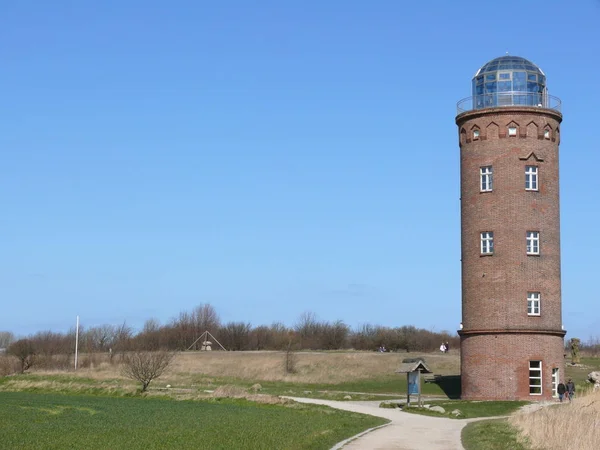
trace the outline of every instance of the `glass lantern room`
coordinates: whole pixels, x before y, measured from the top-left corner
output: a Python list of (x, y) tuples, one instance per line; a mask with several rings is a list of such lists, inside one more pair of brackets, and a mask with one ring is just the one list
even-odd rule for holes
[(546, 77), (542, 70), (534, 64), (524, 58), (506, 55), (489, 61), (478, 70), (472, 81), (473, 108), (478, 109), (501, 106), (521, 105), (547, 107), (547, 96)]

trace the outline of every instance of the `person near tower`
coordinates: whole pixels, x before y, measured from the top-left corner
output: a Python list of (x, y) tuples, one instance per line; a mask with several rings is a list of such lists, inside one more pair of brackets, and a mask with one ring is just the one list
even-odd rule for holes
[(571, 378), (570, 377), (566, 385), (566, 387), (565, 385), (568, 394), (569, 402), (570, 400), (571, 402), (575, 395), (575, 385)]
[(564, 383), (560, 382), (557, 387), (557, 391), (560, 403), (561, 402), (563, 402), (563, 397), (564, 399), (565, 392), (567, 392), (566, 387)]

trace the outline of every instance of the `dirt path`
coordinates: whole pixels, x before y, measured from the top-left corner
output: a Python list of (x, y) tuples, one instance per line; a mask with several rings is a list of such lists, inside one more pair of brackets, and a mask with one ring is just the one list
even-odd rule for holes
[(391, 420), (390, 424), (346, 441), (340, 443), (333, 449), (356, 450), (386, 449), (420, 450), (464, 450), (461, 441), (461, 429), (472, 420), (460, 420), (425, 416), (403, 412), (398, 409), (386, 409), (377, 407), (380, 402), (348, 402), (303, 398), (287, 397), (299, 402), (325, 405), (333, 408), (377, 416)]

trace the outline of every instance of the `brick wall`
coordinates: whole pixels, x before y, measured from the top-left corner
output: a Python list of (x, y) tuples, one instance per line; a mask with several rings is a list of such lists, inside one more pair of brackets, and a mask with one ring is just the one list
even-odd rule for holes
[[(564, 370), (561, 303), (560, 254), (559, 175), (558, 152), (562, 115), (552, 110), (530, 107), (503, 107), (472, 111), (457, 116), (461, 153), (462, 329), (463, 391), (466, 398), (528, 398), (528, 360), (532, 357), (532, 349), (539, 349), (536, 358)], [(480, 168), (484, 166), (493, 166), (493, 191), (480, 193)], [(528, 316), (527, 311), (527, 292), (541, 292), (541, 316)], [(538, 231), (540, 235), (540, 256), (526, 254), (526, 231)], [(480, 233), (491, 230), (494, 234), (494, 252), (492, 256), (481, 256)], [(525, 166), (538, 166), (538, 191), (525, 191)], [(551, 370), (543, 370), (544, 384), (551, 383)], [(515, 137), (508, 134), (509, 126), (517, 129)], [(520, 334), (505, 334), (508, 332), (524, 332)]]
[[(552, 397), (552, 368), (559, 368), (562, 381), (564, 381), (564, 353), (563, 340), (561, 336), (533, 334), (475, 334), (461, 337), (461, 372), (462, 398), (468, 400), (528, 400), (532, 401), (547, 400)], [(529, 361), (542, 361), (542, 395), (529, 395)]]

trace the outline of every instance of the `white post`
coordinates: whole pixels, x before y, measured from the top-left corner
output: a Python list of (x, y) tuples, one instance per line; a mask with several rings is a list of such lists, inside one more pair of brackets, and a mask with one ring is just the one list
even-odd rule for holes
[(76, 337), (75, 348), (75, 352), (74, 369), (77, 370), (78, 358), (78, 344), (79, 324), (79, 316), (77, 316), (76, 323)]

